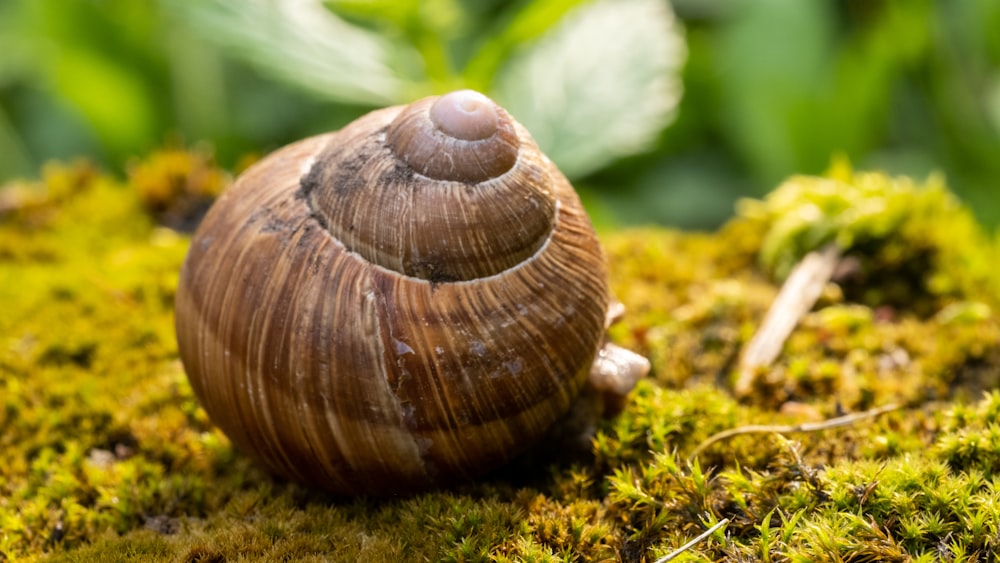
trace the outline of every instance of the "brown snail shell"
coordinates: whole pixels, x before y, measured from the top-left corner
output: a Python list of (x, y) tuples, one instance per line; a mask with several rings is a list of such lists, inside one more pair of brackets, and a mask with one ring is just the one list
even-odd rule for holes
[(276, 151), (247, 171), (213, 206), (194, 236), (181, 274), (176, 301), (176, 327), (181, 358), (194, 390), (212, 420), (243, 450), (280, 475), (340, 494), (387, 494), (409, 492), (480, 475), (525, 450), (567, 411), (583, 385), (603, 337), (609, 301), (604, 258), (589, 221), (572, 187), (517, 122), (485, 96), (469, 90), (370, 113), (338, 131), (304, 140)]

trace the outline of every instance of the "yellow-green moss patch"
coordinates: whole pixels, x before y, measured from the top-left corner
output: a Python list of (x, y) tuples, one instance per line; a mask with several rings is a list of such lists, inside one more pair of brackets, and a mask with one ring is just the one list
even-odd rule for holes
[[(998, 242), (983, 234), (938, 179), (925, 184), (837, 168), (828, 179), (797, 178), (766, 201), (744, 204), (743, 214), (713, 234), (691, 234), (657, 228), (605, 234), (616, 294), (629, 308), (624, 322), (612, 328), (613, 339), (650, 355), (655, 373), (639, 384), (622, 416), (601, 423), (587, 457), (538, 450), (483, 481), (403, 499), (337, 499), (271, 478), (233, 448), (199, 408), (178, 362), (171, 313), (176, 277), (189, 240), (177, 228), (228, 176), (203, 155), (168, 152), (134, 164), (130, 183), (116, 180), (85, 164), (50, 166), (40, 182), (7, 185), (0, 197), (0, 560), (166, 561), (653, 561), (725, 517), (730, 523), (677, 561), (986, 560), (996, 551), (1000, 519), (1000, 394), (991, 391), (1000, 379), (1000, 279)], [(748, 396), (739, 402), (731, 394), (734, 361), (774, 298), (784, 265), (830, 239), (843, 242), (848, 262)], [(791, 435), (749, 434), (715, 443), (694, 460), (695, 447), (717, 431), (747, 424), (794, 424), (887, 404), (902, 403), (903, 409), (847, 427)]]

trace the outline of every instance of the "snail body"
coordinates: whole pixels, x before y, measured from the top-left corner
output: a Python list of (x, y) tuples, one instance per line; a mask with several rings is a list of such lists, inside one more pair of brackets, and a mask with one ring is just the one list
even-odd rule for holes
[(479, 93), (463, 91), (369, 113), (339, 131), (306, 139), (276, 151), (248, 170), (215, 203), (196, 232), (181, 272), (175, 306), (179, 353), (195, 393), (213, 421), (242, 449), (277, 474), (337, 493), (380, 495), (411, 492), (480, 475), (526, 449), (568, 410), (586, 381), (604, 334), (609, 301), (604, 258), (586, 214), (570, 184), (507, 113)]

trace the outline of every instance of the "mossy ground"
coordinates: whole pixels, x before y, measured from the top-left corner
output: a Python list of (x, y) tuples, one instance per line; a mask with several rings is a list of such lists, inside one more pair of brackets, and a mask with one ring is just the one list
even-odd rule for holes
[[(155, 155), (135, 167), (128, 182), (118, 181), (84, 164), (50, 166), (39, 183), (8, 185), (0, 196), (0, 560), (335, 561), (654, 561), (725, 517), (730, 523), (676, 561), (994, 561), (1000, 545), (1000, 396), (992, 390), (1000, 379), (1000, 244), (982, 233), (942, 186), (834, 170), (831, 180), (796, 178), (764, 202), (748, 203), (739, 217), (714, 234), (692, 234), (652, 228), (604, 235), (616, 293), (630, 309), (624, 322), (612, 328), (614, 340), (650, 355), (655, 373), (640, 383), (623, 414), (601, 423), (589, 455), (573, 457), (538, 450), (483, 481), (403, 499), (336, 499), (269, 477), (233, 448), (199, 408), (177, 359), (171, 312), (176, 278), (189, 239), (170, 227), (183, 228), (227, 178), (200, 154), (174, 151)], [(807, 250), (829, 239), (844, 244), (848, 265), (789, 339), (777, 364), (760, 372), (750, 393), (737, 399), (732, 391), (734, 363), (779, 289), (778, 276)], [(903, 408), (874, 419), (816, 433), (743, 435), (716, 443), (691, 460), (690, 453), (712, 433), (746, 424), (794, 424), (891, 403)], [(846, 186), (861, 189), (857, 198), (835, 198)]]

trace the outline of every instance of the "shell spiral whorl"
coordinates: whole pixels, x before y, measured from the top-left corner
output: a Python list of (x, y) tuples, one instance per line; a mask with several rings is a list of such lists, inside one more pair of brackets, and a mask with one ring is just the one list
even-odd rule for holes
[[(312, 209), (330, 233), (371, 262), (403, 274), (436, 282), (469, 280), (495, 275), (526, 260), (546, 242), (554, 227), (556, 202), (552, 195), (551, 164), (541, 154), (528, 134), (505, 112), (482, 94), (463, 90), (437, 98), (427, 98), (388, 113), (374, 112), (346, 127), (340, 134), (342, 140), (328, 144), (302, 183)], [(488, 135), (479, 139), (456, 138), (443, 131), (440, 127), (472, 137)]]
[(608, 292), (604, 262), (596, 237), (573, 189), (518, 123), (486, 97), (469, 90), (370, 113), (337, 132), (307, 139), (280, 149), (247, 171), (215, 204), (195, 234), (180, 279), (176, 300), (178, 347), (192, 386), (212, 420), (241, 448), (273, 471), (305, 483), (344, 494), (409, 492), (478, 475), (520, 453), (565, 413), (582, 386), (603, 334)]
[(432, 104), (429, 113), (430, 120), (444, 133), (453, 138), (471, 141), (485, 139), (496, 133), (499, 125), (498, 109), (489, 99), (475, 91), (463, 90), (450, 93), (440, 97)]
[(439, 180), (475, 183), (500, 176), (512, 168), (517, 160), (519, 149), (518, 136), (511, 117), (489, 99), (476, 91), (462, 90), (433, 99), (427, 99), (411, 105), (393, 122), (387, 134), (387, 143), (418, 173)]

